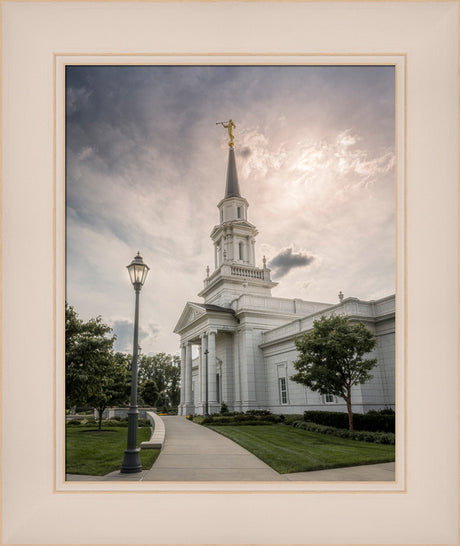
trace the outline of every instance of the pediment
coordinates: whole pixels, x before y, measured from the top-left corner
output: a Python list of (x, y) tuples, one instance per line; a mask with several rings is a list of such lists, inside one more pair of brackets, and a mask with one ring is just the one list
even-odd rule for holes
[(206, 315), (206, 310), (202, 307), (196, 304), (189, 302), (188, 301), (174, 329), (174, 333), (179, 333), (195, 322), (202, 317)]

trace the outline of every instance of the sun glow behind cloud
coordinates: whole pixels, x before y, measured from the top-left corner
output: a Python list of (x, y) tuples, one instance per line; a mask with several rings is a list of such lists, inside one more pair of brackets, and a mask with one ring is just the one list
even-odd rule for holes
[(85, 318), (98, 315), (112, 323), (120, 339), (119, 349), (124, 348), (132, 318), (134, 298), (125, 267), (139, 249), (152, 270), (141, 295), (141, 318), (145, 335), (142, 342), (143, 352), (177, 352), (178, 337), (171, 333), (186, 301), (197, 301), (207, 265), (213, 270), (213, 247), (208, 235), (218, 221), (216, 204), (223, 198), (228, 147), (226, 133), (214, 123), (231, 117), (236, 123), (235, 137), (240, 189), (249, 202), (249, 220), (260, 230), (256, 245), (257, 261), (281, 259), (282, 273), (272, 295), (334, 302), (340, 289), (345, 295), (371, 299), (394, 292), (395, 225), (394, 136), (394, 73), (392, 67), (70, 67), (68, 74), (67, 103), (67, 300)]

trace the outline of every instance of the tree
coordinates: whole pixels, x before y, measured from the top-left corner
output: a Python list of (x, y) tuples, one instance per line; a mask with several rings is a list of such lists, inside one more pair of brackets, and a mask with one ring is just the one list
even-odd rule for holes
[(153, 380), (147, 380), (141, 385), (140, 390), (140, 394), (145, 404), (152, 406), (155, 406), (157, 402), (159, 394), (158, 388), (156, 382)]
[(102, 427), (102, 419), (103, 413), (107, 407), (125, 404), (129, 399), (130, 387), (127, 366), (123, 359), (117, 357), (113, 355), (106, 361), (106, 366), (102, 374), (91, 390), (88, 397), (87, 403), (96, 409), (98, 413), (98, 421), (99, 431)]
[(324, 316), (314, 322), (312, 331), (304, 335), (295, 342), (300, 355), (293, 364), (298, 373), (290, 377), (294, 381), (300, 383), (323, 395), (330, 394), (343, 398), (346, 402), (349, 419), (349, 429), (353, 430), (353, 420), (351, 390), (353, 385), (363, 384), (373, 378), (369, 373), (377, 363), (376, 359), (365, 359), (362, 357), (376, 346), (376, 336), (361, 323), (350, 324), (348, 317), (339, 315)]
[(110, 327), (102, 322), (101, 316), (85, 322), (79, 318), (73, 307), (66, 304), (65, 313), (66, 321), (65, 336), (66, 340), (65, 353), (66, 377), (66, 407), (90, 405), (99, 411), (99, 424), (101, 424), (102, 413), (108, 405), (125, 403), (128, 393), (128, 384), (126, 364), (126, 357), (118, 353), (113, 355), (113, 345), (115, 338)]
[(180, 360), (178, 356), (174, 356), (164, 353), (158, 353), (152, 356), (142, 355), (139, 356), (139, 381), (140, 385), (150, 380), (156, 383), (159, 395), (156, 403), (163, 405), (177, 405), (180, 398)]

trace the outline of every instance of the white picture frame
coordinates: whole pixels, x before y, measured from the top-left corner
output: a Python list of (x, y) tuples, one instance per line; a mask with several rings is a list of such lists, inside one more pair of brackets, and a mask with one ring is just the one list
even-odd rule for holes
[[(185, 2), (20, 2), (2, 1), (3, 24), (2, 106), (3, 124), (3, 206), (2, 439), (2, 544), (248, 544), (458, 544), (457, 366), (458, 340), (457, 212), (458, 208), (458, 2)], [(242, 57), (289, 59), (306, 57), (341, 63), (347, 57), (372, 59), (382, 55), (403, 62), (405, 123), (397, 145), (406, 160), (403, 171), (407, 211), (398, 276), (404, 284), (404, 306), (403, 353), (405, 411), (401, 413), (405, 430), (403, 479), (396, 490), (334, 485), (286, 491), (248, 488), (175, 488), (153, 491), (127, 483), (105, 488), (66, 488), (55, 471), (63, 463), (56, 446), (60, 401), (55, 389), (62, 372), (58, 362), (62, 347), (62, 281), (57, 273), (63, 268), (62, 239), (59, 183), (63, 157), (56, 152), (63, 133), (62, 116), (63, 97), (56, 93), (60, 60), (70, 56), (117, 63), (117, 57), (167, 60), (176, 63), (199, 57), (236, 62)]]

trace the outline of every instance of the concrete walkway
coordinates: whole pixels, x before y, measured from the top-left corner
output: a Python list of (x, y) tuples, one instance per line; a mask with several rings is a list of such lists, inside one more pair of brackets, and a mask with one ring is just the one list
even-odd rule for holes
[(164, 447), (153, 466), (143, 477), (143, 481), (284, 481), (285, 478), (259, 459), (235, 443), (210, 429), (194, 423), (182, 417), (170, 416), (164, 416), (164, 420), (166, 431), (166, 437)]
[(380, 481), (395, 481), (395, 462), (375, 464), (316, 471), (284, 474), (285, 479), (292, 481), (363, 481), (369, 482)]

